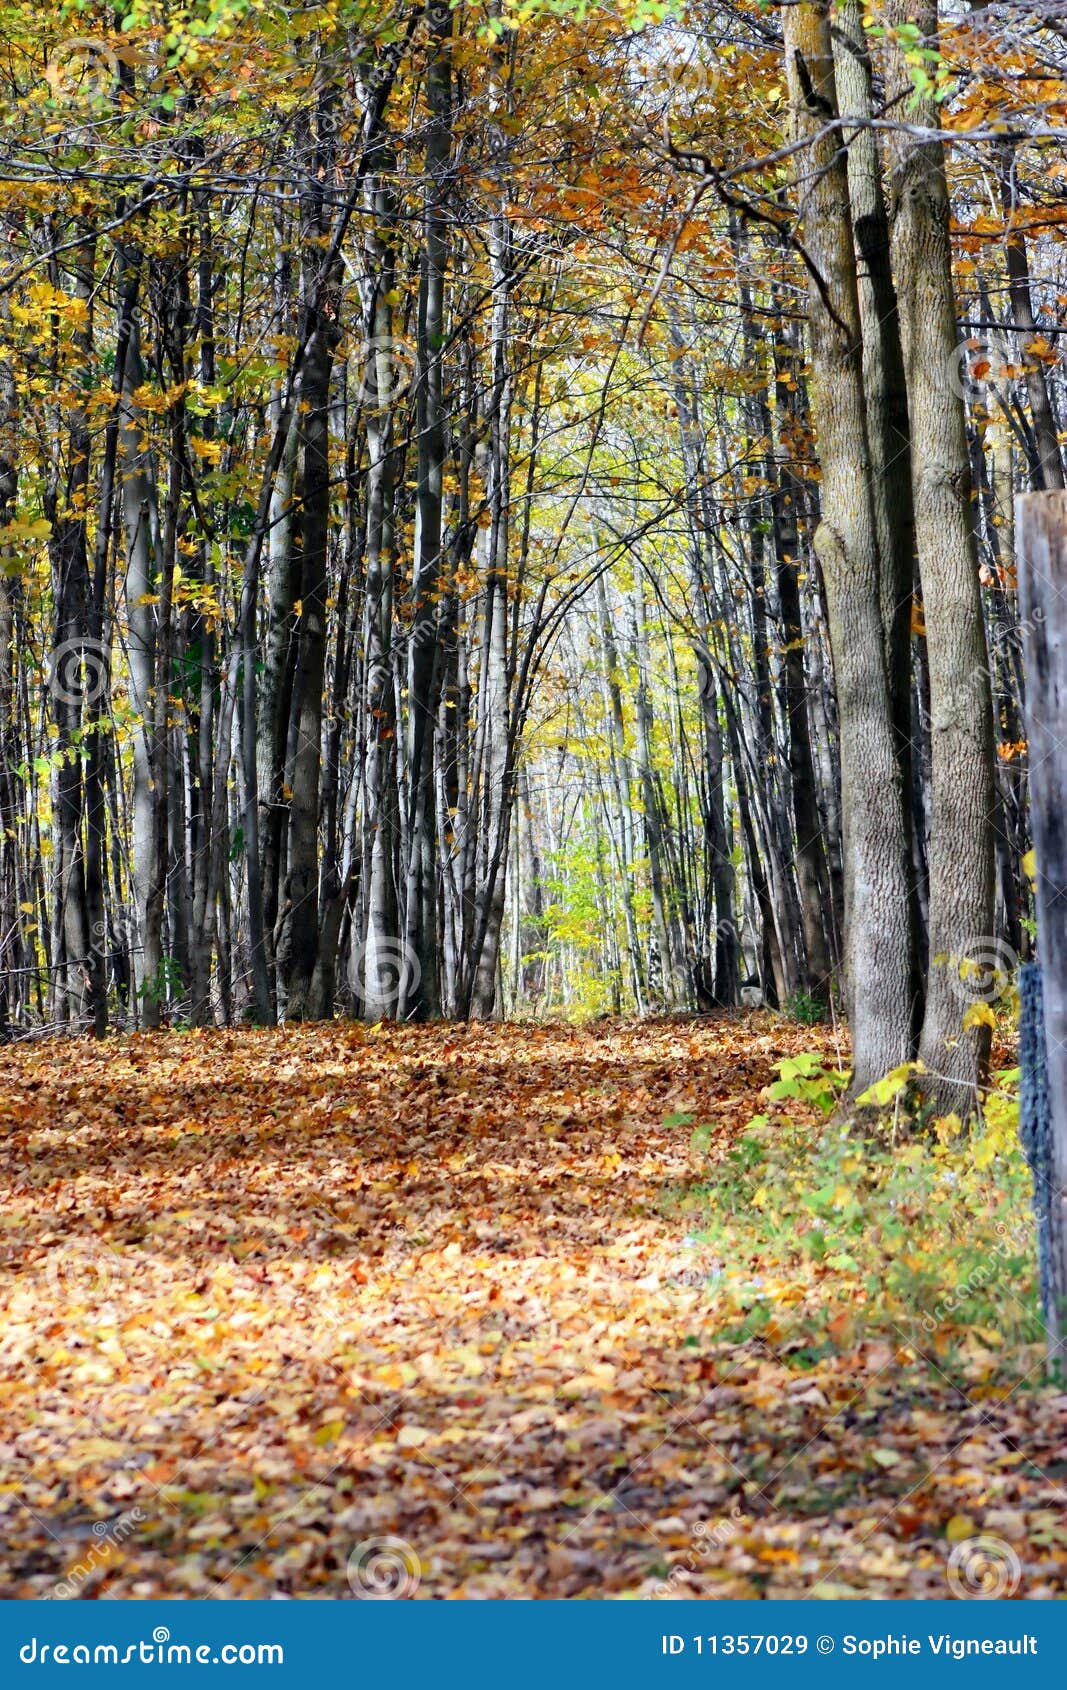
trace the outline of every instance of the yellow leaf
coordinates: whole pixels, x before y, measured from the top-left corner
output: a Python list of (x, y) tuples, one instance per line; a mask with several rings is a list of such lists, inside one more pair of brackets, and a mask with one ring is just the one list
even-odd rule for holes
[(903, 1064), (869, 1087), (856, 1101), (861, 1105), (883, 1106), (893, 1101), (904, 1089), (914, 1075), (925, 1071), (921, 1062)]
[(952, 1516), (946, 1526), (945, 1533), (947, 1541), (954, 1544), (965, 1540), (975, 1535), (978, 1529), (975, 1523), (969, 1517), (958, 1514)]
[(980, 1001), (970, 1004), (963, 1017), (963, 1029), (967, 1030), (981, 1025), (985, 1025), (991, 1028), (995, 1028), (995, 1017), (992, 1009), (989, 1004)]
[(990, 1134), (975, 1143), (972, 1154), (974, 1166), (979, 1170), (989, 1167), (997, 1157), (997, 1146)]

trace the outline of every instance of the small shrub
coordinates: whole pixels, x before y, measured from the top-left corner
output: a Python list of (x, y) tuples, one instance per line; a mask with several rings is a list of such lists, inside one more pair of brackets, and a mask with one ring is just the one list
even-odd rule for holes
[(817, 996), (805, 991), (799, 991), (790, 998), (785, 1008), (785, 1015), (791, 1021), (807, 1026), (820, 1025), (827, 1017), (827, 1008), (825, 1002)]

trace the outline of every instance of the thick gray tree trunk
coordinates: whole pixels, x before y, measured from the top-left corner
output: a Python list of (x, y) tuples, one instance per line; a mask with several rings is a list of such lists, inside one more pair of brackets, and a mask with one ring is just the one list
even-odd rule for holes
[(839, 712), (845, 887), (846, 992), (853, 1046), (853, 1089), (859, 1091), (908, 1058), (911, 1050), (911, 979), (908, 910), (910, 868), (902, 786), (885, 654), (879, 562), (862, 363), (863, 347), (846, 164), (838, 133), (825, 125), (837, 109), (828, 0), (790, 6), (785, 12), (787, 67), (796, 138), (808, 142), (802, 186), (803, 240), (822, 285), (812, 282), (809, 301), (812, 357), (812, 404), (821, 468), (821, 520), (814, 540), (824, 576)]
[(1036, 908), (1044, 1003), (1045, 1037), (1052, 1122), (1051, 1190), (1048, 1195), (1051, 1243), (1052, 1294), (1050, 1351), (1062, 1367), (1067, 1357), (1067, 925), (1064, 920), (1067, 888), (1067, 493), (1021, 496), (1017, 502), (1019, 579), (1027, 676), (1026, 724), (1031, 768), (1031, 813), (1036, 863)]
[[(971, 499), (971, 476), (963, 400), (953, 376), (958, 338), (951, 268), (949, 208), (942, 146), (901, 131), (893, 140), (891, 247), (905, 361), (911, 433), (914, 516), (930, 675), (931, 767), (929, 870), (929, 972), (919, 1054), (929, 1073), (928, 1092), (939, 1112), (967, 1114), (973, 1106), (990, 1040), (985, 1025), (963, 1031), (969, 975), (994, 944), (994, 755), (992, 706)], [(911, 99), (912, 79), (902, 52), (888, 49), (889, 95), (895, 107)], [(896, 5), (893, 21), (916, 24), (929, 47), (938, 45), (936, 8)], [(924, 95), (907, 115), (917, 126), (938, 127), (937, 103)]]

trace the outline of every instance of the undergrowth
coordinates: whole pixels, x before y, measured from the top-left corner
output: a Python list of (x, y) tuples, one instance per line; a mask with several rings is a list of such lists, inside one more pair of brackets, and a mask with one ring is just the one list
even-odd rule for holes
[[(949, 1377), (984, 1382), (995, 1395), (998, 1381), (1032, 1372), (1040, 1329), (1030, 1174), (1018, 1142), (1017, 1070), (998, 1074), (977, 1123), (968, 1130), (954, 1116), (935, 1121), (927, 1133), (894, 1141), (890, 1115), (868, 1132), (836, 1113), (846, 1077), (811, 1053), (778, 1062), (779, 1079), (766, 1089), (768, 1112), (753, 1117), (731, 1149), (670, 1203), (709, 1265), (707, 1280), (708, 1317), (719, 1339), (764, 1339), (777, 1350), (814, 1358), (874, 1338), (892, 1341), (902, 1362), (923, 1360)], [(691, 1138), (698, 1160), (710, 1144), (707, 1130), (698, 1125)], [(887, 1084), (883, 1101), (895, 1100), (899, 1088)]]

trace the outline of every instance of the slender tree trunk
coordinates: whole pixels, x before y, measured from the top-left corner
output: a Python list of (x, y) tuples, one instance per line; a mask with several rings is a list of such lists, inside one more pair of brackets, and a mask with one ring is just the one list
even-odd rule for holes
[(442, 0), (432, 0), (427, 9), (430, 49), (426, 88), (430, 117), (426, 140), (424, 208), (424, 242), (417, 331), (417, 499), (413, 620), (408, 673), (408, 757), (409, 803), (405, 941), (418, 963), (403, 979), (400, 1014), (416, 1008), (424, 1017), (440, 1014), (436, 908), (436, 824), (433, 775), (434, 722), (442, 673), (437, 637), (437, 596), (442, 557), (443, 483), (447, 441), (444, 373), (446, 278), (449, 249), (448, 208), (452, 90), (450, 59), (452, 12)]
[(788, 728), (790, 781), (796, 842), (796, 859), (807, 966), (806, 989), (822, 1005), (828, 1004), (832, 975), (832, 897), (822, 821), (818, 808), (809, 721), (804, 632), (802, 621), (799, 578), (804, 566), (797, 523), (802, 491), (794, 468), (800, 431), (793, 407), (801, 365), (799, 347), (784, 333), (776, 340), (776, 392), (779, 426), (773, 512), (777, 586), (782, 619), (784, 679)]
[(301, 227), (304, 256), (303, 290), (307, 349), (302, 373), (298, 419), (300, 453), (301, 572), (298, 650), (292, 711), (295, 733), (288, 852), (288, 946), (285, 971), (286, 1014), (289, 1020), (304, 1020), (314, 1013), (313, 988), (319, 956), (320, 921), (319, 820), (331, 492), (329, 406), (334, 351), (339, 333), (339, 261), (334, 260), (334, 275), (322, 278), (322, 246), (328, 242), (330, 221), (323, 188), (334, 172), (334, 93), (330, 89), (320, 97), (313, 136), (308, 137), (309, 166), (302, 191)]
[(137, 718), (133, 735), (134, 770), (132, 882), (139, 944), (134, 961), (135, 990), (145, 1026), (160, 1025), (163, 978), (163, 924), (166, 882), (160, 875), (163, 775), (156, 732), (157, 650), (157, 541), (159, 534), (155, 487), (144, 437), (146, 423), (133, 396), (144, 381), (137, 322), (132, 323), (121, 411), (119, 451), (126, 552), (125, 596), (128, 616), (131, 702)]
[[(18, 1018), (22, 1001), (25, 951), (19, 918), (20, 890), (20, 816), (25, 804), (24, 782), (18, 771), (23, 761), (19, 748), (16, 636), (20, 590), (14, 567), (13, 547), (6, 541), (0, 544), (0, 1041), (9, 1037), (12, 1020)], [(6, 530), (14, 518), (18, 486), (18, 395), (14, 371), (9, 360), (0, 357), (0, 531)], [(10, 305), (6, 298), (0, 301), (0, 326), (5, 334), (10, 332)]]
[[(209, 1026), (214, 1020), (211, 996), (211, 980), (216, 930), (217, 874), (216, 827), (222, 822), (217, 810), (213, 755), (218, 718), (216, 693), (220, 682), (213, 618), (204, 614), (193, 621), (194, 633), (199, 649), (199, 708), (197, 712), (195, 742), (190, 745), (190, 762), (195, 760), (194, 777), (195, 804), (191, 858), (191, 900), (190, 1021), (195, 1026)], [(206, 202), (197, 200), (198, 249), (196, 330), (200, 345), (200, 377), (206, 389), (214, 385), (216, 374), (213, 292), (214, 267), (210, 220)], [(216, 582), (212, 543), (206, 538), (201, 548), (200, 567), (206, 595), (214, 594)], [(214, 440), (214, 419), (208, 416), (200, 423), (204, 439)]]
[(648, 855), (654, 941), (659, 960), (661, 1000), (665, 1007), (674, 1008), (677, 997), (677, 983), (670, 935), (664, 859), (664, 827), (659, 795), (654, 779), (652, 734), (653, 722), (648, 686), (650, 667), (643, 587), (640, 568), (635, 568), (632, 601), (635, 677), (634, 721), (635, 727), (635, 749), (643, 801), (645, 841)]
[(603, 663), (601, 677), (607, 727), (609, 772), (616, 805), (620, 883), (619, 893), (622, 903), (634, 1001), (639, 1015), (645, 1014), (646, 1004), (640, 945), (633, 893), (634, 845), (634, 823), (625, 742), (625, 724), (619, 673), (618, 652), (610, 619), (603, 573), (598, 573), (596, 583), (598, 625)]
[(1025, 374), (1040, 473), (1041, 487), (1034, 490), (1063, 491), (1066, 485), (1057, 427), (1044, 362), (1035, 349), (1038, 336), (1034, 316), (1027, 245), (1024, 231), (1011, 226), (1018, 209), (1015, 184), (1015, 146), (1005, 141), (998, 149), (1001, 199), (1007, 226), (1006, 251), (1010, 304)]
[[(371, 310), (364, 395), (369, 458), (366, 489), (366, 567), (364, 641), (364, 716), (366, 738), (364, 780), (364, 858), (361, 875), (364, 921), (353, 924), (350, 981), (364, 1017), (372, 1022), (396, 1014), (400, 984), (413, 965), (401, 951), (393, 864), (394, 821), (390, 798), (391, 773), (395, 765), (395, 697), (391, 640), (394, 562), (392, 392), (395, 376), (388, 353), (393, 341), (392, 308), (388, 298), (392, 283), (391, 259), (379, 236), (371, 236), (368, 252), (376, 271)], [(380, 228), (387, 228), (393, 204), (381, 184), (372, 184), (369, 198)]]

